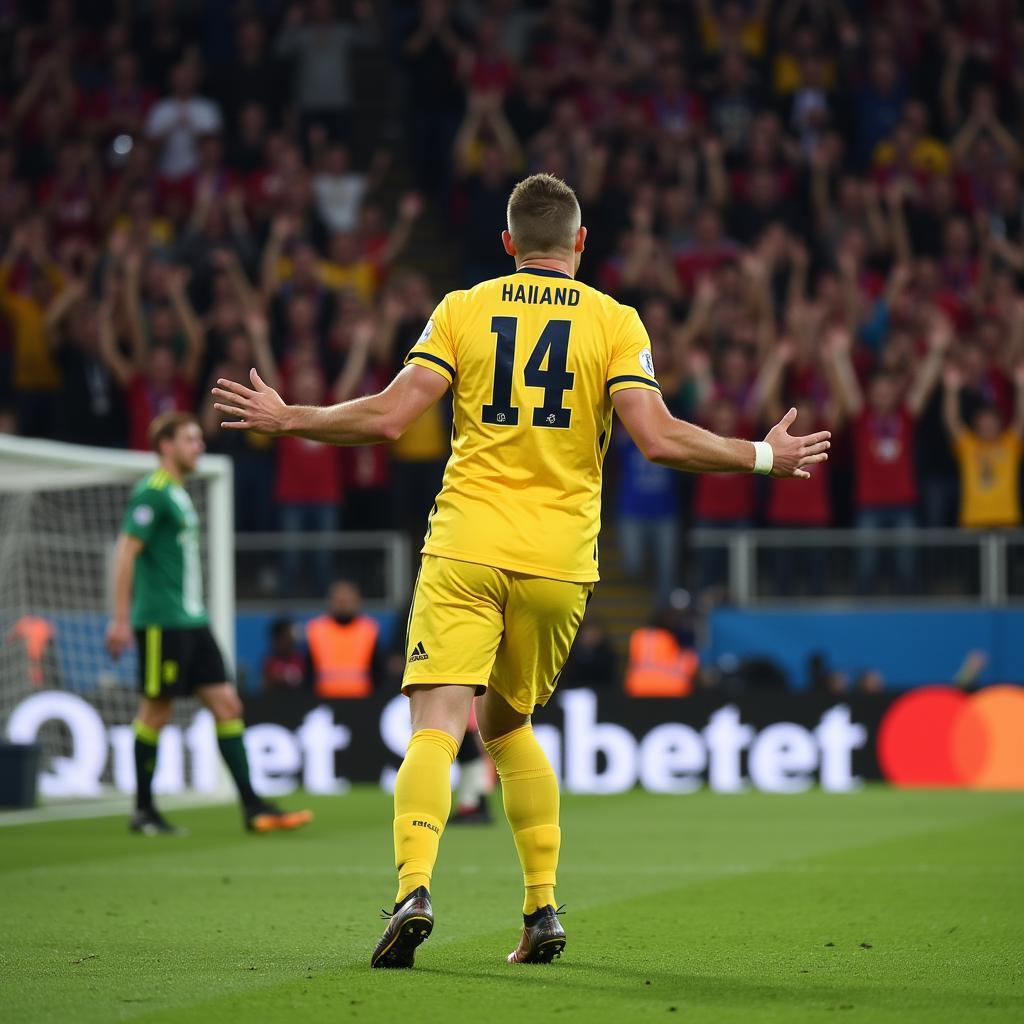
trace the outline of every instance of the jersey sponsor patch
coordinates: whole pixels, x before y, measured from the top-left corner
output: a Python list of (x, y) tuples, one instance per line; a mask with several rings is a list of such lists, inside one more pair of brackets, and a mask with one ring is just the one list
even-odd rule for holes
[(645, 348), (639, 354), (639, 360), (641, 367), (648, 376), (655, 377), (653, 358), (651, 351)]
[(416, 343), (417, 345), (425, 343), (429, 338), (433, 329), (433, 320), (429, 319), (426, 323), (420, 336)]
[(133, 511), (132, 516), (134, 523), (143, 528), (153, 522), (154, 516), (154, 511), (152, 507), (144, 504), (139, 504)]

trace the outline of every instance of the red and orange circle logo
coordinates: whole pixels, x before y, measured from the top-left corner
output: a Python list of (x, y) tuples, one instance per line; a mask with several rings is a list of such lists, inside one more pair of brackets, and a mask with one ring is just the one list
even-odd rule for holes
[(971, 696), (951, 687), (923, 687), (901, 697), (889, 708), (880, 726), (877, 745), (879, 763), (885, 777), (895, 785), (957, 787), (981, 789), (1024, 789), (1024, 688), (1008, 685), (987, 687)]

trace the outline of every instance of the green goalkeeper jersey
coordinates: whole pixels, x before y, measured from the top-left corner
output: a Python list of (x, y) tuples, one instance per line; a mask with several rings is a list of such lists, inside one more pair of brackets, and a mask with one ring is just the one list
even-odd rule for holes
[(189, 493), (162, 468), (137, 484), (131, 494), (123, 521), (123, 532), (142, 541), (143, 547), (135, 563), (132, 608), (132, 627), (158, 626), (169, 628), (183, 628), (207, 625), (209, 621), (203, 595), (198, 516)]

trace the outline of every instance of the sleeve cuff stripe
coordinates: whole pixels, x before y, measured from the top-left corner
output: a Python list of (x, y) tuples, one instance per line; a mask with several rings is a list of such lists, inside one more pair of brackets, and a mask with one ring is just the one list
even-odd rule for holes
[(612, 378), (607, 381), (607, 386), (610, 388), (616, 385), (624, 383), (636, 383), (643, 384), (660, 391), (660, 387), (657, 382), (651, 379), (639, 376), (629, 375), (625, 375)]
[(436, 364), (441, 367), (449, 374), (451, 378), (455, 378), (455, 370), (448, 362), (437, 356), (428, 353), (412, 351), (407, 357), (407, 361), (413, 359), (418, 359), (428, 361)]

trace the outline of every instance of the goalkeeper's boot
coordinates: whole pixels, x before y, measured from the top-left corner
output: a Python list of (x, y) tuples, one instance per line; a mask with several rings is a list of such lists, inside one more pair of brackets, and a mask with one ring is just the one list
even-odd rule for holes
[(279, 830), (288, 831), (300, 828), (312, 821), (314, 815), (310, 810), (284, 811), (268, 801), (259, 800), (246, 806), (244, 810), (246, 828), (251, 832), (262, 833)]
[(417, 888), (400, 903), (396, 904), (393, 912), (382, 911), (382, 915), (390, 920), (372, 955), (371, 968), (413, 968), (416, 948), (429, 937), (433, 926), (433, 915), (430, 897), (427, 889), (421, 886)]
[(159, 812), (152, 808), (135, 811), (128, 826), (131, 832), (147, 836), (165, 835), (170, 836), (184, 836), (188, 834), (186, 829), (176, 826), (167, 821)]
[(566, 944), (566, 934), (558, 918), (558, 911), (550, 905), (541, 908), (529, 915), (524, 915), (524, 927), (523, 934), (518, 946), (507, 958), (508, 964), (527, 963), (549, 963), (555, 958), (560, 956)]

